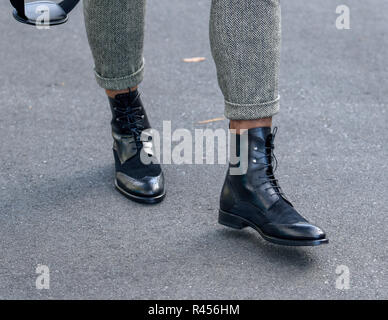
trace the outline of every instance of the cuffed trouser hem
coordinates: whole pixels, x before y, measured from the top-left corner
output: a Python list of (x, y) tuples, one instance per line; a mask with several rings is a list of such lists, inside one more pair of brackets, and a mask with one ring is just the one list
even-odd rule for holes
[(279, 109), (279, 102), (280, 98), (279, 97), (276, 99), (268, 102), (256, 104), (238, 104), (225, 101), (225, 115), (227, 119), (234, 120), (252, 120), (271, 117), (278, 113)]
[(144, 61), (142, 65), (136, 72), (124, 77), (110, 78), (106, 78), (102, 76), (95, 70), (95, 75), (98, 85), (105, 89), (110, 90), (123, 90), (128, 88), (132, 88), (138, 85), (142, 82), (144, 75)]

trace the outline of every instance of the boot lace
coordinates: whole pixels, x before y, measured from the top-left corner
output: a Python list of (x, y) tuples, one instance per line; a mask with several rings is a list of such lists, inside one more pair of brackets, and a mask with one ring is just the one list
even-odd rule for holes
[[(127, 131), (133, 135), (138, 148), (141, 148), (142, 146), (141, 134), (144, 129), (144, 115), (142, 111), (142, 106), (138, 105), (132, 105), (128, 106), (124, 105), (121, 101), (118, 101), (119, 107), (115, 107), (116, 115), (116, 121), (120, 123), (122, 129)], [(135, 102), (139, 99), (140, 94), (138, 94), (134, 101)]]
[(265, 191), (271, 189), (275, 191), (271, 196), (276, 195), (280, 196), (287, 200), (286, 196), (282, 190), (279, 184), (278, 179), (275, 178), (274, 174), (277, 169), (278, 165), (278, 161), (274, 153), (274, 142), (278, 128), (274, 127), (273, 131), (270, 136), (266, 142), (266, 147), (265, 145), (264, 151), (258, 151), (264, 155), (254, 160), (259, 160), (264, 159), (268, 160), (268, 163), (263, 164), (263, 166), (257, 169), (265, 172), (265, 175), (258, 176), (257, 179), (263, 181), (256, 186), (259, 187), (269, 182), (272, 186), (265, 188)]

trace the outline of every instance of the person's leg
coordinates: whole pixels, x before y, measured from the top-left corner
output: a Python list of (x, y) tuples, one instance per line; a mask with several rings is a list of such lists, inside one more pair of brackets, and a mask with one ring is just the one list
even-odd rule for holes
[(92, 52), (95, 64), (95, 71), (97, 82), (102, 88), (113, 91), (117, 90), (119, 91), (135, 87), (143, 80), (144, 66), (143, 52), (145, 9), (145, 0), (130, 0), (126, 1), (118, 0), (84, 0), (84, 10), (85, 24), (90, 47)]
[(212, 5), (210, 23), (210, 37), (212, 53), (216, 64), (219, 84), (225, 99), (225, 114), (232, 124), (242, 120), (254, 120), (266, 118), (270, 118), (278, 112), (279, 108), (278, 82), (280, 54), (280, 41), (281, 37), (280, 26), (280, 6), (278, 0), (213, 0)]
[[(281, 27), (280, 0), (212, 0), (210, 27), (210, 37), (212, 53), (216, 64), (219, 84), (225, 99), (225, 115), (230, 121), (230, 129), (236, 129), (235, 137), (237, 142), (231, 149), (231, 153), (238, 155), (240, 151), (245, 150), (247, 155), (247, 170), (236, 175), (236, 166), (231, 163), (221, 192), (219, 222), (224, 225), (239, 229), (249, 226), (254, 228), (267, 240), (275, 243), (287, 245), (316, 245), (327, 242), (324, 231), (308, 223), (293, 207), (283, 193), (274, 175), (277, 161), (273, 153), (275, 132), (271, 132), (272, 118), (279, 110), (278, 80), (279, 72)], [(242, 134), (246, 134), (247, 139), (245, 141)]]
[(113, 150), (116, 170), (115, 179), (115, 184), (118, 190), (132, 200), (145, 203), (155, 203), (161, 201), (165, 196), (163, 175), (159, 164), (152, 163), (147, 165), (142, 161), (143, 157), (152, 156), (152, 142), (144, 139), (142, 133), (150, 127), (137, 87), (143, 79), (144, 66), (143, 51), (145, 11), (145, 0), (84, 0), (84, 13), (86, 30), (95, 65), (95, 73), (98, 84), (106, 90), (111, 108), (112, 114), (112, 133), (114, 140)]

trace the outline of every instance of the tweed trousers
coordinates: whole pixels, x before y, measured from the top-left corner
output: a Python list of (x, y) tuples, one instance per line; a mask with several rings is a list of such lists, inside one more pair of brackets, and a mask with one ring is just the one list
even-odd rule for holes
[[(211, 50), (216, 66), (218, 82), (225, 99), (225, 115), (228, 119), (241, 120), (259, 119), (275, 115), (279, 109), (278, 79), (279, 75), (281, 32), (281, 23), (280, 0), (212, 0), (210, 16), (209, 30)], [(143, 53), (146, 0), (84, 0), (84, 13), (86, 30), (95, 65), (95, 73), (98, 84), (105, 89), (120, 90), (137, 86), (144, 78), (144, 62)]]

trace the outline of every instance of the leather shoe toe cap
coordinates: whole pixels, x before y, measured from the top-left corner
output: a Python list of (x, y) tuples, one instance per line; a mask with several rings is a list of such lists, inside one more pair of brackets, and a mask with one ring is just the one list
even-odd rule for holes
[(142, 178), (137, 179), (129, 176), (121, 172), (116, 172), (116, 178), (118, 185), (126, 191), (140, 196), (145, 196), (147, 197), (152, 196), (156, 196), (160, 195), (164, 193), (164, 177), (162, 172), (157, 176), (151, 177), (153, 176), (146, 176)]
[(316, 240), (325, 239), (326, 235), (324, 231), (320, 228), (311, 224), (307, 223), (282, 224), (270, 223), (263, 226), (263, 230), (267, 235), (279, 238), (294, 240)]

